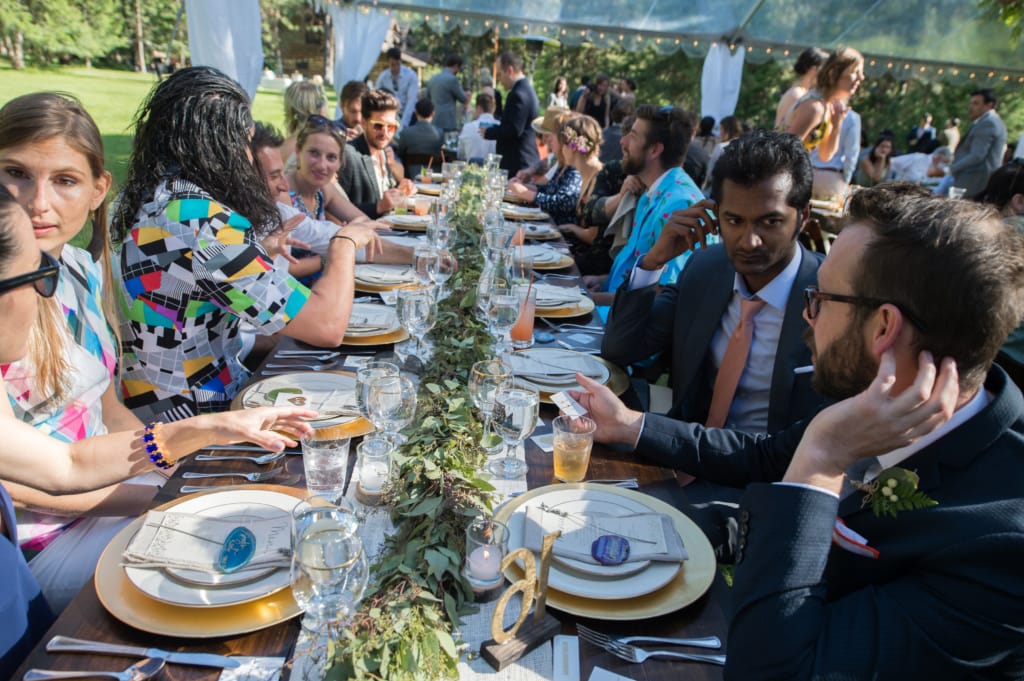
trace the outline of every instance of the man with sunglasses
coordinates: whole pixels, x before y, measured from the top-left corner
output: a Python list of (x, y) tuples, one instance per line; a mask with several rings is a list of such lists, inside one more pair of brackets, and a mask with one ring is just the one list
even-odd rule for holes
[(351, 202), (370, 218), (375, 219), (389, 212), (406, 199), (406, 194), (414, 186), (405, 178), (401, 162), (396, 159), (391, 144), (399, 128), (398, 115), (399, 103), (391, 93), (380, 90), (366, 92), (362, 99), (363, 134), (350, 142), (344, 150), (344, 161), (338, 173), (338, 180)]
[[(883, 184), (852, 196), (848, 220), (818, 271), (818, 286), (808, 288), (806, 309), (817, 390), (838, 401), (812, 418), (769, 437), (692, 425), (665, 438), (665, 418), (628, 411), (606, 387), (579, 376), (586, 391), (573, 394), (598, 422), (598, 440), (636, 443), (637, 450), (701, 477), (746, 488), (738, 510), (726, 525), (735, 563), (726, 678), (893, 678), (1021, 678), (1024, 662), (1024, 519), (1020, 498), (1024, 483), (1024, 396), (993, 361), (1002, 341), (1024, 315), (1024, 240), (988, 206), (921, 195), (918, 189)], [(712, 536), (722, 528), (706, 524)]]
[[(810, 386), (810, 374), (795, 373), (811, 363), (810, 352), (801, 337), (808, 327), (803, 318), (803, 289), (815, 282), (821, 257), (802, 247), (796, 239), (809, 215), (812, 173), (806, 150), (795, 136), (774, 132), (757, 132), (734, 139), (714, 167), (712, 183), (719, 203), (704, 200), (672, 215), (652, 248), (641, 257), (630, 281), (616, 292), (602, 346), (603, 357), (625, 366), (657, 354), (670, 370), (674, 400), (669, 415), (676, 419), (753, 432), (775, 432), (816, 411), (821, 399)], [(657, 292), (663, 264), (690, 250), (711, 233), (720, 235), (721, 243), (696, 250), (676, 283)], [(742, 357), (726, 361), (738, 352), (733, 339), (745, 324), (751, 326), (751, 342)], [(752, 307), (756, 310), (747, 322), (743, 313)]]
[(39, 295), (46, 298), (52, 297), (56, 292), (60, 270), (60, 262), (47, 252), (40, 250), (40, 266), (35, 270), (11, 278), (0, 280), (0, 294), (31, 284)]

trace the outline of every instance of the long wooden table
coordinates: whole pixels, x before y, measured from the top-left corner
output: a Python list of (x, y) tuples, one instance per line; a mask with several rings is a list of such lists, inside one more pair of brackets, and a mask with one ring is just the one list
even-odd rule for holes
[[(194, 652), (208, 652), (231, 655), (288, 657), (299, 630), (297, 618), (250, 634), (213, 639), (180, 639), (145, 633), (123, 624), (107, 612), (98, 599), (94, 584), (90, 581), (61, 615), (19, 670), (15, 678), (19, 678), (32, 667), (66, 670), (113, 670), (126, 668), (134, 659), (108, 655), (52, 654), (45, 652), (45, 643), (55, 634), (128, 645)], [(556, 611), (551, 611), (562, 623), (564, 633), (574, 634), (577, 620), (599, 631), (626, 634), (644, 633), (666, 636), (726, 636), (729, 589), (718, 573), (709, 591), (696, 602), (677, 612), (652, 619), (629, 622), (609, 622), (584, 619)], [(713, 665), (652, 659), (643, 665), (630, 664), (581, 641), (581, 680), (586, 681), (595, 665), (635, 679), (662, 681), (681, 678), (714, 681), (722, 679), (722, 668)], [(643, 490), (664, 498), (685, 495), (678, 487), (672, 471), (644, 462), (632, 455), (596, 444), (588, 472), (588, 479), (637, 478)], [(153, 502), (158, 505), (177, 498), (182, 484), (192, 482), (181, 478), (183, 471), (216, 472), (228, 471), (251, 472), (254, 466), (244, 461), (198, 462), (191, 458), (182, 463)], [(529, 468), (527, 482), (530, 489), (553, 483), (552, 457), (528, 441), (526, 451)], [(168, 664), (158, 679), (210, 681), (218, 677), (220, 670)], [(285, 471), (271, 483), (304, 487), (301, 456), (289, 456), (284, 459)], [(547, 422), (556, 415), (553, 407), (545, 406), (541, 412)], [(297, 346), (291, 339), (283, 339), (275, 351)], [(203, 611), (197, 610), (196, 617), (201, 619)]]

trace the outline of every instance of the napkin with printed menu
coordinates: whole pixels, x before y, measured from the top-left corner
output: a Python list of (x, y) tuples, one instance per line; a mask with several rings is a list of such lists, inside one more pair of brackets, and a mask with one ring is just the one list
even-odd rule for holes
[(534, 288), (537, 292), (536, 303), (537, 307), (544, 308), (552, 308), (570, 305), (576, 305), (580, 302), (582, 295), (580, 289), (576, 286), (560, 286), (549, 284), (534, 283)]
[(131, 540), (122, 556), (122, 566), (141, 568), (176, 568), (212, 573), (224, 572), (217, 564), (224, 544), (238, 527), (249, 529), (256, 540), (253, 556), (243, 570), (285, 567), (290, 563), (290, 515), (285, 512), (269, 518), (248, 517), (243, 520), (225, 520), (193, 514), (156, 511), (149, 511), (141, 528)]
[(524, 528), (524, 546), (534, 552), (541, 552), (543, 536), (559, 530), (562, 534), (553, 545), (554, 555), (594, 564), (601, 564), (592, 556), (592, 546), (599, 537), (606, 535), (615, 535), (626, 539), (630, 545), (626, 562), (652, 561), (671, 562), (683, 562), (688, 556), (681, 538), (667, 514), (645, 513), (620, 516), (553, 509), (541, 505), (527, 507)]
[(526, 378), (557, 379), (573, 380), (577, 372), (599, 380), (604, 374), (602, 365), (595, 360), (585, 355), (579, 355), (569, 352), (557, 354), (549, 359), (540, 360), (528, 352), (514, 352), (504, 358), (512, 369), (514, 375)]
[(347, 335), (353, 335), (385, 332), (397, 327), (397, 319), (395, 310), (384, 305), (370, 304), (354, 304), (352, 310), (346, 332)]

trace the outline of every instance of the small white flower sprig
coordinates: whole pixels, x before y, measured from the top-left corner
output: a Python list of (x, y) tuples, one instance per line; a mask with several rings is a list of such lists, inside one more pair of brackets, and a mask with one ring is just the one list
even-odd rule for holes
[(899, 512), (936, 506), (938, 502), (932, 499), (918, 489), (919, 477), (915, 472), (899, 467), (893, 467), (884, 470), (876, 479), (867, 483), (850, 481), (855, 488), (865, 493), (862, 502), (862, 507), (871, 506), (873, 512), (877, 517), (888, 516), (895, 518)]

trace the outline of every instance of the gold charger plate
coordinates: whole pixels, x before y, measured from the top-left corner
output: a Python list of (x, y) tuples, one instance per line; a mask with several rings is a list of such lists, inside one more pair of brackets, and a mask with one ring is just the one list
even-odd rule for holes
[(377, 345), (401, 342), (406, 340), (410, 337), (408, 333), (404, 328), (400, 327), (393, 331), (370, 335), (346, 336), (343, 339), (342, 345), (362, 346)]
[[(698, 600), (712, 584), (717, 566), (713, 549), (708, 539), (696, 524), (676, 508), (660, 500), (637, 491), (606, 485), (584, 482), (551, 485), (531, 490), (501, 506), (495, 515), (496, 520), (506, 523), (514, 511), (530, 499), (557, 489), (573, 488), (587, 490), (597, 490), (625, 497), (642, 504), (655, 512), (668, 515), (682, 539), (689, 557), (672, 581), (663, 587), (643, 596), (614, 600), (599, 600), (577, 596), (548, 588), (547, 604), (551, 607), (573, 615), (600, 619), (629, 621), (654, 617), (674, 612)], [(523, 570), (513, 563), (505, 572), (507, 578), (514, 581), (523, 578)]]
[[(609, 372), (609, 377), (605, 385), (616, 395), (622, 395), (629, 386), (629, 376), (622, 368), (600, 356), (587, 353), (580, 354), (586, 354), (607, 368)], [(538, 390), (540, 402), (547, 404), (554, 404), (551, 398), (554, 392)]]
[(582, 296), (578, 304), (551, 308), (537, 307), (535, 313), (535, 317), (552, 318), (567, 318), (583, 316), (592, 312), (595, 308), (595, 304), (593, 300), (586, 296)]
[(572, 266), (575, 262), (571, 255), (563, 254), (559, 260), (551, 262), (543, 262), (539, 263), (535, 261), (532, 267), (536, 270), (552, 270), (561, 269)]
[(514, 208), (502, 208), (503, 218), (511, 220), (534, 221), (551, 221), (551, 216), (545, 212), (541, 211), (533, 211), (517, 210)]
[(389, 215), (378, 219), (379, 222), (383, 222), (391, 225), (393, 229), (401, 231), (412, 232), (426, 232), (428, 226), (427, 222), (419, 221), (407, 221), (403, 219), (404, 215), (408, 215), (412, 217), (424, 217), (422, 216), (416, 216), (411, 213), (407, 213), (402, 215)]
[[(142, 516), (136, 519), (115, 536), (104, 550), (97, 564), (94, 581), (98, 597), (105, 609), (118, 620), (137, 629), (154, 634), (187, 638), (211, 638), (249, 633), (283, 622), (301, 613), (291, 594), (290, 589), (285, 588), (258, 600), (236, 605), (202, 608), (201, 614), (193, 607), (175, 605), (151, 599), (130, 582), (120, 564), (121, 556), (131, 539), (146, 519)], [(252, 485), (247, 488), (277, 492), (295, 497), (297, 502), (307, 496), (307, 490), (276, 485)], [(159, 506), (154, 510), (167, 510), (188, 499), (213, 492), (188, 495)]]
[(416, 182), (415, 185), (418, 193), (428, 196), (439, 196), (441, 192), (442, 188), (441, 184)]
[[(318, 426), (318, 431), (329, 436), (353, 438), (375, 432), (375, 427), (368, 420), (360, 416), (350, 421), (330, 426)], [(279, 378), (299, 374), (311, 374), (319, 376), (335, 374), (356, 378), (354, 372), (331, 370), (315, 372), (299, 370), (290, 374), (279, 374), (272, 376), (257, 376), (238, 393), (232, 401), (230, 406), (230, 410), (239, 410), (245, 408), (245, 397), (252, 388), (261, 381), (268, 378)], [(316, 420), (311, 421), (314, 425)]]

